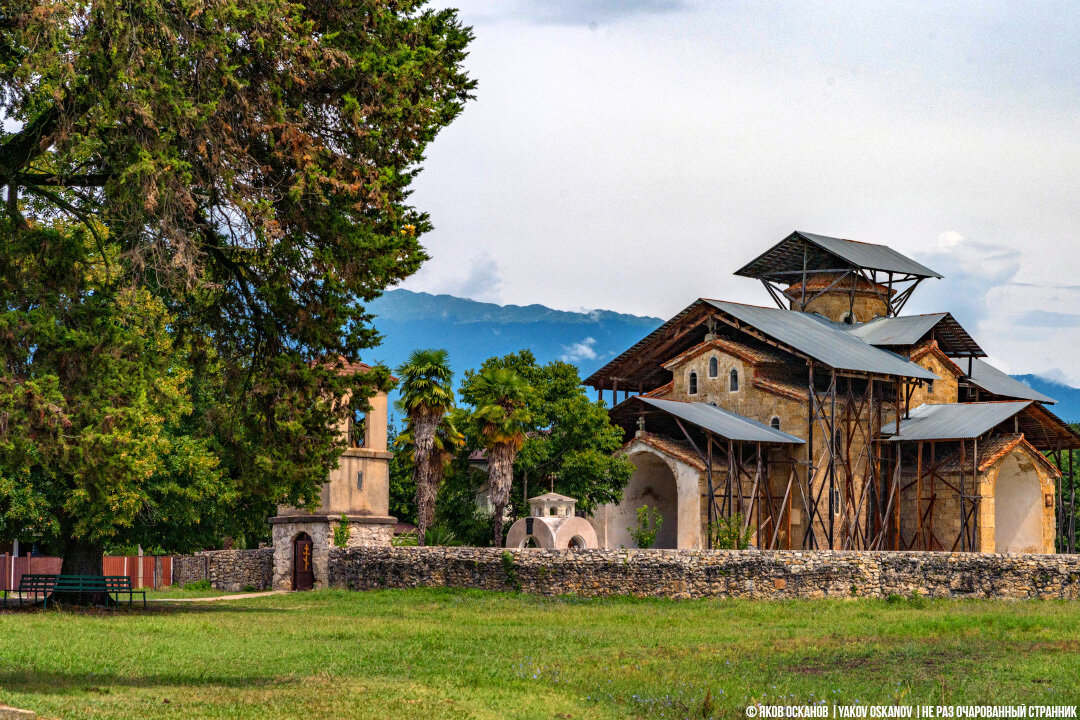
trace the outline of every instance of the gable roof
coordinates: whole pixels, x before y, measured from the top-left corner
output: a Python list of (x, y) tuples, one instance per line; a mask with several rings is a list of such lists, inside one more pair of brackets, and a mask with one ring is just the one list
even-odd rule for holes
[[(1007, 457), (1014, 449), (1021, 448), (1035, 463), (1040, 465), (1054, 477), (1060, 476), (1060, 470), (1026, 439), (1023, 433), (994, 435), (979, 445), (979, 472), (984, 472)], [(938, 473), (951, 473), (970, 472), (974, 462), (975, 447), (973, 443), (964, 448), (963, 456), (958, 448), (938, 463)]]
[(1027, 408), (1032, 401), (990, 402), (966, 403), (925, 404), (911, 410), (908, 418), (900, 420), (900, 435), (895, 435), (895, 422), (887, 424), (882, 430), (883, 434), (894, 435), (890, 441), (956, 440), (978, 437)]
[(931, 354), (935, 356), (956, 378), (960, 378), (964, 377), (965, 373), (962, 368), (958, 365), (940, 349), (937, 341), (931, 341), (913, 350), (909, 357), (911, 361), (916, 362), (926, 355)]
[(978, 359), (972, 359), (970, 383), (987, 392), (1004, 397), (1033, 400), (1054, 405), (1056, 400), (1039, 392), (1027, 385), (1018, 381), (986, 362)]
[(749, 262), (735, 273), (740, 276), (791, 283), (799, 278), (788, 273), (803, 270), (804, 257), (807, 262), (806, 268), (811, 271), (843, 269), (865, 269), (921, 278), (941, 278), (941, 275), (910, 258), (886, 246), (824, 236), (801, 231), (795, 231), (779, 243)]
[(771, 353), (756, 349), (742, 343), (724, 338), (715, 338), (698, 344), (668, 361), (663, 363), (662, 367), (670, 369), (710, 349), (716, 350), (735, 357), (751, 365), (774, 364), (782, 363), (782, 359)]
[(814, 360), (836, 369), (928, 380), (939, 379), (936, 375), (922, 367), (892, 352), (874, 347), (845, 332), (840, 325), (815, 314), (705, 299), (706, 303), (734, 319), (737, 326), (748, 326)]
[[(621, 451), (625, 453), (634, 443), (641, 443), (647, 445), (679, 461), (689, 465), (701, 471), (706, 470), (706, 464), (689, 444), (677, 442), (668, 438), (653, 433), (643, 432), (634, 436), (622, 446)], [(718, 462), (714, 456), (713, 465), (714, 470), (722, 470), (724, 466)]]
[(945, 354), (956, 357), (962, 356), (983, 357), (987, 355), (960, 324), (947, 312), (929, 314), (892, 317), (880, 317), (861, 324), (844, 326), (845, 331), (871, 345), (878, 346), (906, 347), (916, 345), (931, 332)]

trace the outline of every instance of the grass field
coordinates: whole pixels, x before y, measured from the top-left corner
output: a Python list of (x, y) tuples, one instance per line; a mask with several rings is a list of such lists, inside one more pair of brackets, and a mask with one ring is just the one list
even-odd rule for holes
[(0, 614), (0, 702), (37, 711), (43, 717), (80, 718), (629, 718), (740, 717), (749, 702), (1080, 704), (1080, 604), (1064, 602), (914, 601), (818, 601), (780, 602), (557, 599), (466, 591), (413, 590), (368, 592), (327, 591), (212, 603), (159, 604), (147, 611), (11, 612)]

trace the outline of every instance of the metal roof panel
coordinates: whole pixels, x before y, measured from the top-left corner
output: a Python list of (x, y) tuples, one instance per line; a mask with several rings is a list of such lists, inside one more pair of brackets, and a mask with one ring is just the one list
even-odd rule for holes
[[(1031, 401), (989, 402), (970, 403), (924, 404), (912, 410), (909, 417), (900, 421), (900, 435), (892, 437), (892, 441), (956, 440), (975, 438), (1014, 416), (1030, 405)], [(895, 422), (887, 425), (882, 429), (885, 434), (895, 434)]]
[(1011, 377), (1006, 373), (979, 359), (973, 359), (970, 379), (971, 383), (988, 392), (1005, 397), (1033, 400), (1054, 405), (1056, 400)]
[(902, 273), (923, 277), (942, 278), (940, 274), (887, 246), (824, 236), (800, 231), (795, 231), (798, 235), (827, 251), (859, 267), (887, 272)]
[(935, 313), (937, 314), (893, 317), (879, 317), (865, 323), (846, 326), (845, 331), (871, 345), (903, 346), (915, 344), (940, 322), (948, 313)]
[(935, 374), (893, 352), (874, 347), (844, 331), (843, 326), (815, 314), (712, 300), (704, 300), (709, 304), (767, 335), (777, 341), (829, 366), (836, 369), (929, 380), (940, 379)]
[(636, 399), (726, 439), (743, 442), (757, 442), (791, 444), (803, 444), (803, 440), (736, 413), (706, 403), (674, 401), (636, 396)]

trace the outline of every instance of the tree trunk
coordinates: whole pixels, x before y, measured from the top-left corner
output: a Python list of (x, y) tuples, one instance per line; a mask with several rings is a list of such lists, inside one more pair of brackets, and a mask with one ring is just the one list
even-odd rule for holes
[[(63, 555), (61, 573), (67, 575), (90, 575), (99, 576), (103, 575), (102, 562), (104, 552), (101, 545), (84, 541), (72, 540), (66, 545)], [(72, 605), (105, 605), (110, 601), (106, 593), (56, 593), (50, 598), (53, 602)]]
[(414, 415), (410, 417), (413, 432), (415, 452), (414, 463), (414, 480), (416, 487), (417, 527), (418, 544), (422, 546), (426, 544), (425, 536), (426, 530), (433, 521), (437, 479), (433, 476), (432, 459), (435, 435), (441, 417), (429, 407), (421, 406), (414, 409)]
[(495, 509), (493, 538), (495, 547), (503, 547), (503, 521), (505, 509), (508, 502), (512, 481), (513, 464), (517, 452), (511, 444), (498, 444), (488, 450), (489, 466), (489, 496)]

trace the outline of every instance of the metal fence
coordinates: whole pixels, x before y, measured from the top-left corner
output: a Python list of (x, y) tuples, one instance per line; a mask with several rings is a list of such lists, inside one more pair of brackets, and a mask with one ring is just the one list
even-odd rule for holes
[(130, 577), (133, 587), (145, 589), (159, 589), (171, 586), (172, 582), (172, 556), (147, 556), (107, 556), (103, 558), (102, 570), (104, 575), (121, 576)]
[(4, 552), (0, 557), (0, 590), (17, 590), (23, 575), (36, 573), (45, 574), (58, 574), (61, 569), (62, 559), (57, 557), (39, 556), (14, 556)]
[[(102, 558), (102, 571), (103, 575), (125, 576), (130, 577), (133, 587), (144, 589), (159, 589), (172, 586), (172, 556), (112, 556)], [(23, 574), (60, 574), (62, 569), (62, 558), (43, 556), (13, 556), (4, 552), (0, 557), (0, 590), (17, 591)]]

